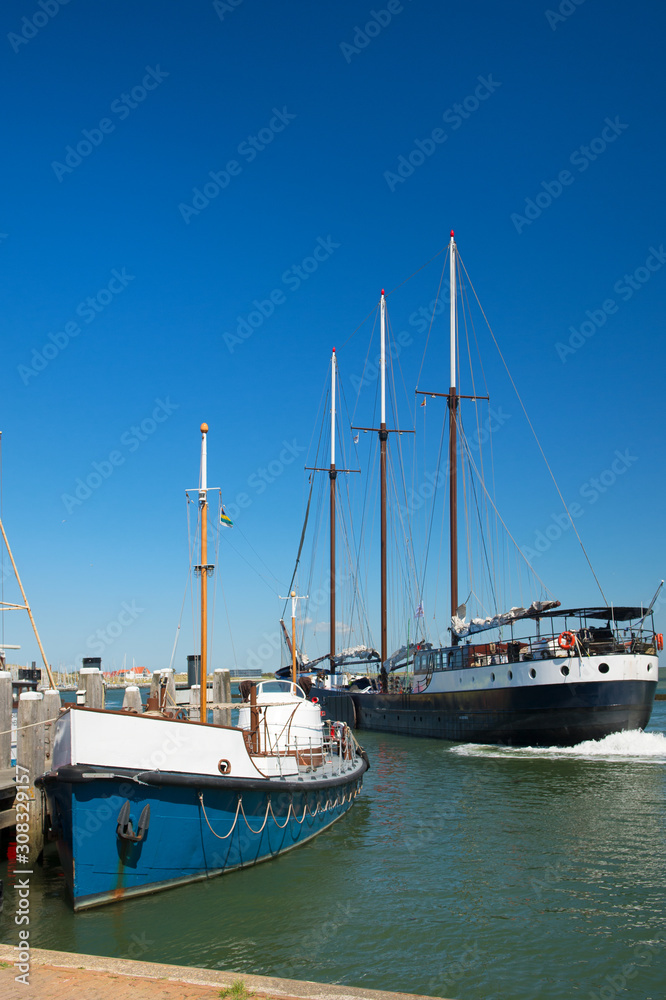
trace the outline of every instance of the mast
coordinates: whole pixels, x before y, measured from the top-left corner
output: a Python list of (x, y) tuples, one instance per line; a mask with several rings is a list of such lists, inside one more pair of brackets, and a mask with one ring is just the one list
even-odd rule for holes
[(381, 567), (380, 573), (381, 577), (381, 660), (383, 665), (388, 657), (387, 644), (387, 573), (386, 550), (386, 466), (388, 433), (386, 427), (385, 374), (386, 361), (385, 356), (385, 314), (386, 310), (384, 289), (382, 289), (380, 314), (381, 320), (380, 370), (381, 388), (381, 403), (379, 437), (380, 445), (380, 516), (381, 530), (380, 545)]
[(207, 495), (207, 440), (208, 424), (202, 423), (200, 428), (202, 433), (201, 452), (201, 463), (199, 497), (199, 504), (201, 515), (200, 566), (194, 568), (200, 570), (201, 598), (201, 647), (200, 696), (200, 722), (205, 724), (207, 719), (207, 583), (208, 575), (212, 573), (214, 567), (207, 564), (207, 514), (208, 510)]
[(336, 551), (336, 482), (337, 472), (335, 464), (335, 435), (336, 401), (335, 391), (336, 373), (336, 356), (335, 349), (333, 347), (331, 365), (331, 451), (329, 475), (330, 487), (330, 623), (330, 672), (335, 673), (334, 657), (336, 652), (336, 567), (335, 563)]
[(386, 425), (386, 313), (385, 292), (382, 288), (380, 302), (380, 384), (381, 388), (380, 407), (380, 428), (356, 427), (352, 429), (367, 431), (378, 431), (380, 444), (380, 586), (381, 618), (381, 640), (380, 647), (382, 671), (385, 671), (385, 663), (388, 658), (387, 633), (387, 442), (389, 433), (416, 433), (412, 430), (388, 429)]
[[(455, 614), (459, 605), (458, 594), (457, 498), (457, 438), (458, 398), (456, 384), (456, 284), (456, 247), (453, 230), (451, 230), (450, 239), (450, 386), (448, 398), (449, 414), (449, 468), (450, 500), (450, 568), (451, 616)], [(458, 644), (457, 636), (453, 633), (453, 645)]]
[(330, 464), (328, 468), (314, 467), (304, 467), (309, 471), (327, 472), (329, 476), (330, 533), (330, 561), (329, 578), (330, 600), (330, 650), (329, 654), (331, 675), (335, 673), (335, 666), (334, 659), (336, 651), (336, 481), (338, 473), (358, 472), (361, 470), (337, 469), (336, 464), (336, 440), (335, 436), (337, 356), (333, 347), (331, 365), (331, 417), (330, 440)]
[[(488, 400), (489, 396), (464, 395), (457, 392), (457, 365), (456, 264), (457, 248), (454, 237), (454, 231), (451, 229), (449, 246), (450, 254), (450, 387), (448, 393), (432, 392), (416, 389), (416, 393), (428, 396), (446, 398), (449, 409), (449, 491), (450, 521), (450, 571), (451, 615), (455, 614), (459, 605), (458, 584), (457, 480), (458, 476), (457, 458), (458, 422), (459, 401), (463, 399), (476, 400)], [(457, 646), (459, 639), (452, 629), (452, 644)]]

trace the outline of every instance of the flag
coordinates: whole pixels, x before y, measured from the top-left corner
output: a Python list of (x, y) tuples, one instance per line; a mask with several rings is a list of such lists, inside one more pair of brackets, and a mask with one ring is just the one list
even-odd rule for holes
[(230, 527), (234, 525), (232, 521), (225, 512), (223, 507), (221, 508), (220, 519), (220, 523)]
[(424, 617), (424, 615), (423, 602), (421, 601), (418, 606), (415, 612), (415, 618)]
[(421, 407), (425, 407), (426, 405), (426, 398), (425, 395), (421, 403), (420, 404)]
[(356, 444), (358, 444), (359, 438), (359, 433), (356, 433), (356, 434), (353, 439), (353, 443)]

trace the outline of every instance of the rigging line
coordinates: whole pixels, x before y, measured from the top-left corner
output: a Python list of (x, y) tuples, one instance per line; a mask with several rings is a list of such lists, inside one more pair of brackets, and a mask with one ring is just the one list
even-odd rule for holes
[(433, 310), (427, 336), (420, 367), (416, 382), (417, 386), (418, 386), (424, 363), (430, 336), (435, 316), (435, 313), (445, 272), (448, 259), (448, 251), (443, 264), (436, 296), (434, 301)]
[[(305, 517), (300, 540), (296, 561), (288, 589), (288, 594), (290, 593), (295, 579), (303, 548), (306, 532), (309, 516), (311, 502), (314, 485), (314, 477), (310, 476), (310, 487), (306, 509)], [(284, 614), (286, 610), (288, 601), (286, 599), (281, 617), (284, 618)]]
[(590, 560), (575, 523), (554, 475), (526, 409), (512, 375), (506, 362), (471, 281), (465, 270), (466, 275), (498, 353), (512, 385), (524, 414), (555, 487), (561, 502), (566, 512), (575, 534), (604, 602), (608, 605), (608, 601)]
[[(457, 262), (460, 277), (459, 284), (461, 291), (461, 297), (467, 309), (463, 308), (465, 331), (473, 394), (477, 396), (475, 380), (471, 354), (471, 345), (467, 321), (467, 316), (473, 334), (486, 393), (489, 397), (486, 377), (480, 352), (473, 318), (469, 302), (467, 287), (462, 280), (462, 275), (460, 271), (460, 262)], [(475, 398), (474, 402), (479, 450), (479, 460), (482, 478), (485, 480), (482, 427), (480, 421), (480, 412), (481, 400)], [(497, 576), (494, 546), (491, 545), (492, 567), (492, 575), (496, 582)], [(489, 539), (493, 540), (487, 503), (485, 507), (486, 523)], [(493, 477), (493, 494), (495, 485)], [(495, 521), (495, 527), (497, 535), (497, 525)], [(489, 420), (489, 434), (491, 433)]]
[[(3, 521), (3, 473), (2, 450), (2, 431), (0, 431), (0, 521)], [(1, 546), (0, 553), (0, 563), (1, 585), (0, 598), (4, 606), (4, 584), (5, 580), (4, 563), (4, 545)], [(3, 645), (4, 644), (5, 634), (5, 610), (3, 606), (1, 622), (2, 626), (1, 632)]]
[[(193, 648), (195, 655), (197, 650), (196, 637), (195, 612), (194, 601), (194, 586), (190, 585), (192, 619), (193, 641), (192, 649)], [(192, 542), (192, 552), (193, 554), (196, 546), (196, 541), (199, 536), (198, 526), (199, 528), (198, 505), (197, 508), (197, 525)], [(188, 510), (188, 544), (191, 535), (189, 509)], [(191, 502), (188, 495), (188, 507)]]
[(211, 661), (212, 659), (214, 644), (216, 598), (217, 596), (217, 584), (219, 579), (221, 588), (221, 579), (219, 555), (221, 528), (221, 524), (220, 520), (222, 507), (221, 498), (221, 490), (218, 490), (218, 506), (217, 515), (215, 523), (215, 562), (214, 564), (218, 571), (213, 580), (213, 595), (210, 637), (210, 643)]
[(275, 592), (275, 589), (237, 547), (233, 544), (228, 537), (225, 542), (235, 553), (240, 558), (249, 566), (255, 574), (270, 591), (274, 596)]
[[(234, 524), (234, 526), (245, 542), (260, 562), (266, 569), (275, 582), (278, 588), (281, 588), (282, 584), (261, 556), (256, 550), (238, 524)], [(222, 530), (218, 517), (217, 528), (217, 532), (218, 546)]]
[[(176, 631), (169, 669), (173, 668), (182, 619), (188, 589), (191, 584), (191, 578), (193, 558), (193, 547), (190, 546), (189, 537), (190, 533), (189, 514), (188, 510), (188, 538), (189, 560), (185, 589)], [(187, 499), (185, 504), (189, 505), (189, 499)]]
[(397, 285), (392, 288), (386, 295), (386, 297), (391, 295), (431, 263), (443, 252), (449, 250), (449, 244), (447, 243), (428, 260), (409, 276)]
[(499, 607), (497, 601), (497, 596), (490, 565), (483, 528), (483, 524), (480, 513), (474, 477), (470, 465), (469, 470), (469, 478), (476, 509), (477, 518), (479, 525), (482, 548), (485, 557), (489, 578), (490, 588), (496, 610), (499, 612)]
[[(448, 242), (427, 261), (406, 278), (397, 285), (392, 288), (389, 292), (385, 293), (385, 297), (390, 296), (422, 270), (425, 268), (443, 252), (448, 249)], [(373, 308), (343, 343), (342, 346), (344, 348), (358, 331), (366, 322), (375, 310)]]
[(437, 474), (435, 478), (435, 486), (432, 501), (430, 523), (427, 533), (426, 540), (426, 547), (424, 555), (424, 565), (421, 589), (423, 591), (425, 584), (426, 569), (430, 545), (435, 506), (435, 502), (438, 488), (439, 472), (441, 465), (441, 458), (444, 440), (444, 429), (446, 421), (445, 418), (442, 423), (442, 431), (440, 437), (440, 443), (437, 464)]
[(527, 559), (502, 518), (492, 498), (489, 494), (474, 464), (473, 459), (469, 456), (471, 464), (479, 477), (480, 484), (490, 503), (497, 514), (505, 530), (526, 564), (534, 576), (550, 596), (555, 597), (546, 586)]
[[(368, 364), (368, 360), (374, 339), (377, 325), (377, 318), (379, 314), (379, 306), (375, 306), (374, 311), (375, 315), (375, 319), (369, 340), (368, 341), (368, 346), (360, 380), (358, 385), (356, 399), (354, 406), (354, 410), (352, 414), (351, 423), (353, 423), (360, 398), (361, 389), (365, 380), (365, 374)], [(345, 344), (343, 344), (344, 349)]]

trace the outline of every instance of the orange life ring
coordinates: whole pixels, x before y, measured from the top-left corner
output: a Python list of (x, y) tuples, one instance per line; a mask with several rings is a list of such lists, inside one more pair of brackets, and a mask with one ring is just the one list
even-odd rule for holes
[(657, 649), (660, 651), (663, 650), (663, 634), (659, 632), (656, 636)]
[(575, 645), (575, 636), (573, 632), (569, 631), (565, 631), (561, 633), (558, 639), (558, 643), (561, 648), (567, 650), (573, 648)]

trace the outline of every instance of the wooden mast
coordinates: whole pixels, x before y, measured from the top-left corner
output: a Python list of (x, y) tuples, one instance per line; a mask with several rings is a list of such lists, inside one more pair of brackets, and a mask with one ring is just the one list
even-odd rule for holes
[[(456, 264), (457, 248), (454, 237), (454, 231), (451, 229), (449, 246), (450, 256), (450, 386), (448, 393), (430, 392), (416, 389), (418, 395), (446, 397), (449, 409), (449, 467), (450, 547), (450, 600), (452, 618), (459, 608), (458, 582), (458, 533), (457, 529), (458, 427), (459, 403), (460, 399), (481, 400), (488, 400), (489, 396), (461, 395), (457, 390), (457, 367)], [(452, 644), (457, 645), (460, 639), (452, 629)]]
[(389, 433), (416, 433), (412, 430), (387, 429), (386, 424), (386, 401), (385, 380), (386, 358), (385, 344), (386, 338), (386, 315), (385, 292), (382, 288), (380, 303), (380, 327), (381, 333), (379, 370), (381, 383), (380, 422), (379, 428), (354, 427), (353, 429), (368, 431), (378, 431), (380, 444), (380, 572), (381, 636), (380, 650), (381, 654), (381, 671), (383, 677), (385, 672), (385, 663), (388, 658), (387, 629), (387, 467), (387, 442)]
[(331, 450), (329, 476), (330, 486), (330, 572), (329, 576), (330, 596), (330, 669), (331, 673), (335, 672), (334, 658), (336, 653), (336, 567), (335, 563), (336, 553), (336, 483), (337, 473), (335, 463), (335, 428), (336, 406), (335, 388), (336, 374), (336, 357), (335, 348), (333, 348), (331, 366)]
[(387, 638), (387, 567), (386, 544), (386, 471), (387, 445), (388, 432), (386, 428), (385, 382), (385, 314), (386, 310), (384, 288), (381, 292), (380, 317), (381, 334), (380, 359), (381, 401), (379, 437), (380, 445), (380, 512), (381, 534), (380, 539), (381, 571), (381, 661), (383, 666), (388, 657)]
[(309, 471), (319, 471), (328, 472), (329, 478), (330, 534), (330, 562), (329, 575), (330, 605), (329, 609), (330, 619), (330, 650), (329, 654), (331, 675), (335, 673), (335, 666), (334, 659), (336, 652), (336, 483), (338, 472), (357, 472), (361, 470), (337, 469), (335, 447), (336, 396), (337, 360), (335, 348), (333, 347), (331, 365), (331, 418), (330, 441), (330, 464), (328, 468), (312, 467), (304, 467)]
[[(455, 268), (456, 247), (453, 230), (451, 230), (450, 239), (450, 386), (448, 398), (450, 431), (449, 436), (449, 472), (450, 494), (450, 594), (452, 618), (456, 613), (459, 605), (458, 592), (458, 550), (457, 527), (457, 438), (458, 398), (456, 386), (456, 291)], [(454, 646), (459, 640), (454, 631), (452, 635)]]
[(200, 707), (200, 722), (205, 724), (207, 720), (207, 580), (214, 567), (208, 565), (207, 560), (207, 456), (206, 437), (209, 426), (203, 422), (200, 429), (202, 434), (201, 455), (201, 480), (199, 492), (199, 505), (201, 513), (200, 564), (201, 600), (201, 634)]

